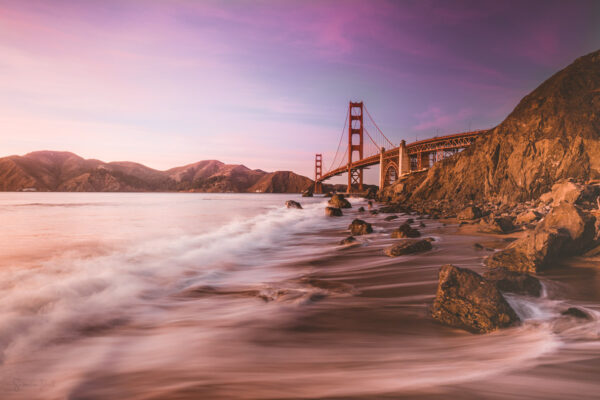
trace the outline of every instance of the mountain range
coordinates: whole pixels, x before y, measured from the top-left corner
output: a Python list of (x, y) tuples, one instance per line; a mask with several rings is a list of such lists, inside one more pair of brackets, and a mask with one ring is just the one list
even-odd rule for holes
[(216, 192), (254, 192), (277, 193), (299, 193), (310, 187), (313, 183), (309, 178), (287, 171), (266, 172), (258, 169), (253, 170), (241, 165), (230, 165), (214, 160), (206, 160), (164, 171), (156, 170), (135, 162), (105, 162), (93, 159), (85, 159), (73, 153), (54, 151), (39, 151), (20, 156), (16, 155), (0, 158), (0, 191), (11, 191), (34, 190), (41, 191), (87, 192), (165, 191)]

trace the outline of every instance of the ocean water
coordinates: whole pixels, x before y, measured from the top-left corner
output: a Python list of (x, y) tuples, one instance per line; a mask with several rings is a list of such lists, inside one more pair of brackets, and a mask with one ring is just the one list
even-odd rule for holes
[[(359, 245), (348, 249), (337, 243), (348, 235), (347, 227), (366, 200), (352, 198), (353, 208), (341, 218), (324, 217), (326, 199), (263, 194), (0, 193), (0, 399), (332, 399), (375, 398), (440, 399), (444, 398), (537, 399), (596, 398), (600, 391), (599, 284), (596, 261), (584, 260), (543, 278), (547, 293), (540, 299), (506, 296), (524, 321), (521, 326), (485, 335), (475, 335), (438, 325), (428, 315), (437, 284), (437, 271), (445, 262), (482, 271), (485, 253), (472, 247), (481, 237), (453, 234), (453, 228), (426, 218), (423, 233), (436, 239), (433, 250), (424, 254), (395, 258), (384, 257), (381, 250), (392, 242), (388, 233), (410, 216), (386, 222), (383, 215), (360, 214), (374, 225), (375, 233), (359, 238)], [(560, 312), (572, 304), (583, 308), (594, 317), (587, 322), (561, 317)], [(288, 198), (302, 202), (304, 210), (286, 209), (283, 205)]]

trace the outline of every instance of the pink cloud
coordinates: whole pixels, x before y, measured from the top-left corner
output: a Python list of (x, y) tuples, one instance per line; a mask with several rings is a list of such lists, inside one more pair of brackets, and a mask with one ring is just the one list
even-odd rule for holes
[(448, 112), (436, 106), (431, 106), (426, 110), (415, 115), (415, 116), (420, 122), (412, 128), (421, 131), (431, 129), (439, 129), (441, 133), (448, 133), (448, 130), (456, 126), (458, 122), (464, 121), (466, 119), (473, 116), (473, 110), (469, 108), (464, 108), (456, 112)]

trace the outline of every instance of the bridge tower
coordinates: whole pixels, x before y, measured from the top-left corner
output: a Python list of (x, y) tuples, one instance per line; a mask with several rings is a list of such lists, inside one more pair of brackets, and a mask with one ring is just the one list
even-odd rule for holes
[(359, 168), (352, 169), (353, 155), (356, 151), (358, 154), (357, 160), (363, 159), (363, 102), (355, 102), (349, 101), (349, 128), (348, 159), (348, 182), (347, 193), (362, 192), (363, 188), (363, 170)]
[(322, 176), (322, 154), (316, 154), (315, 159), (315, 182), (314, 193), (317, 194), (323, 194), (322, 183), (320, 180)]

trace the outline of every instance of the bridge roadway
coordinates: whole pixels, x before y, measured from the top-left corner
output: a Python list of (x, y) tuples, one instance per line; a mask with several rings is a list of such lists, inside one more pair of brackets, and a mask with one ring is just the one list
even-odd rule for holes
[(382, 149), (381, 153), (358, 160), (323, 174), (317, 183), (321, 183), (330, 178), (358, 169), (380, 164), (380, 187), (386, 186), (399, 177), (408, 173), (427, 169), (434, 163), (454, 154), (469, 146), (480, 136), (488, 130), (478, 130), (431, 138), (407, 144), (403, 141), (398, 147), (388, 150)]

